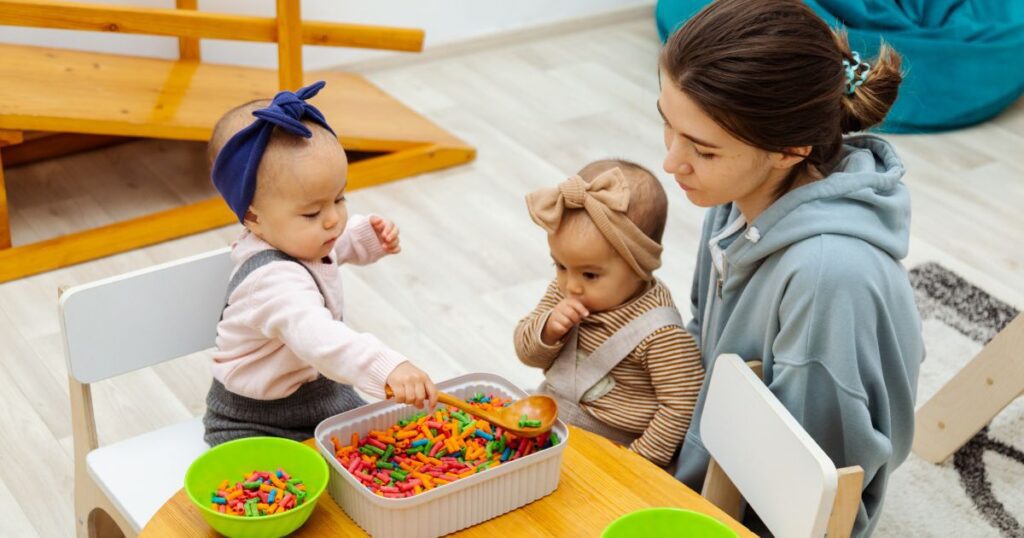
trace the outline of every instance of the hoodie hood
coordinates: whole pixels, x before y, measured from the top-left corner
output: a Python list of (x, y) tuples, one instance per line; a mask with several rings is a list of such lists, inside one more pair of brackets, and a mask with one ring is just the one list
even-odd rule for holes
[(730, 242), (727, 246), (719, 241), (736, 233), (746, 224), (736, 205), (719, 214), (726, 217), (722, 223), (715, 223), (711, 251), (724, 249), (730, 265), (737, 268), (757, 263), (774, 253), (802, 240), (824, 234), (844, 235), (859, 238), (887, 253), (896, 260), (904, 258), (908, 252), (910, 223), (910, 193), (901, 180), (905, 169), (894, 148), (887, 141), (872, 135), (857, 135), (845, 139), (839, 164), (829, 176), (798, 188), (784, 195), (763, 212), (746, 230), (742, 237)]

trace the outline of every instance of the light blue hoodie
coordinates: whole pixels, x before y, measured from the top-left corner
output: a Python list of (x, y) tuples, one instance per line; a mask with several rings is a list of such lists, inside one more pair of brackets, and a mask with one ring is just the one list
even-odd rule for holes
[[(901, 179), (904, 167), (891, 145), (872, 134), (846, 137), (841, 160), (832, 175), (788, 192), (768, 208), (749, 227), (734, 203), (715, 207), (707, 211), (691, 296), (692, 320), (687, 328), (700, 344), (706, 371), (711, 372), (715, 357), (732, 352), (748, 360), (764, 361), (764, 382), (839, 467), (859, 465), (864, 469), (864, 489), (854, 536), (868, 536), (878, 521), (889, 474), (909, 455), (914, 429), (914, 403), (920, 362), (925, 358), (919, 315), (905, 270), (899, 262), (909, 250), (910, 196)], [(701, 442), (699, 426), (704, 397), (703, 390), (679, 457), (676, 477), (699, 491), (706, 470), (708, 455)]]

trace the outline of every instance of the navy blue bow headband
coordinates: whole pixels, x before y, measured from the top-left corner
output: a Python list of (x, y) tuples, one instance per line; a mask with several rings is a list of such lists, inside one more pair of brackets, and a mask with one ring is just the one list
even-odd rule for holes
[(316, 95), (326, 85), (323, 80), (293, 92), (281, 91), (274, 98), (268, 107), (254, 111), (252, 115), (257, 118), (252, 124), (235, 134), (222, 148), (216, 158), (212, 172), (212, 179), (219, 192), (242, 223), (254, 195), (257, 171), (275, 126), (293, 135), (311, 138), (313, 133), (301, 120), (308, 119), (318, 124), (334, 134), (321, 112), (315, 107), (305, 102)]

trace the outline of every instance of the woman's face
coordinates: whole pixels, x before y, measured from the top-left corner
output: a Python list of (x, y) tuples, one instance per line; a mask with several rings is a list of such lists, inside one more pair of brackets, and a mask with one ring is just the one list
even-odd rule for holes
[(773, 201), (775, 187), (785, 176), (788, 166), (782, 167), (787, 156), (766, 151), (747, 144), (736, 138), (714, 121), (661, 71), (660, 82), (661, 90), (657, 105), (664, 122), (664, 140), (667, 153), (664, 163), (665, 172), (671, 173), (690, 201), (699, 207), (710, 207), (736, 201), (746, 215), (747, 208), (760, 212)]

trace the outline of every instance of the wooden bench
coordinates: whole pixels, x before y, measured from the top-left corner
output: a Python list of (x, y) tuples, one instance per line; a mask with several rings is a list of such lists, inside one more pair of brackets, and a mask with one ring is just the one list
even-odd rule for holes
[[(19, 164), (121, 141), (131, 137), (207, 141), (216, 120), (228, 109), (254, 99), (271, 97), (280, 89), (294, 89), (317, 80), (326, 80), (328, 90), (313, 100), (329, 119), (347, 151), (367, 156), (350, 167), (351, 190), (470, 161), (476, 150), (410, 109), (357, 74), (332, 71), (302, 73), (301, 48), (303, 44), (420, 51), (424, 33), (420, 30), (309, 21), (301, 20), (299, 0), (278, 0), (275, 18), (195, 12), (196, 0), (177, 0), (178, 10), (31, 0), (0, 0), (0, 24), (179, 37), (179, 60), (167, 60), (40, 47), (0, 44), (0, 163), (0, 282), (26, 276), (203, 231), (237, 221), (219, 197), (31, 244), (12, 246), (3, 176), (3, 160)], [(279, 70), (201, 63), (199, 38), (278, 43)]]

